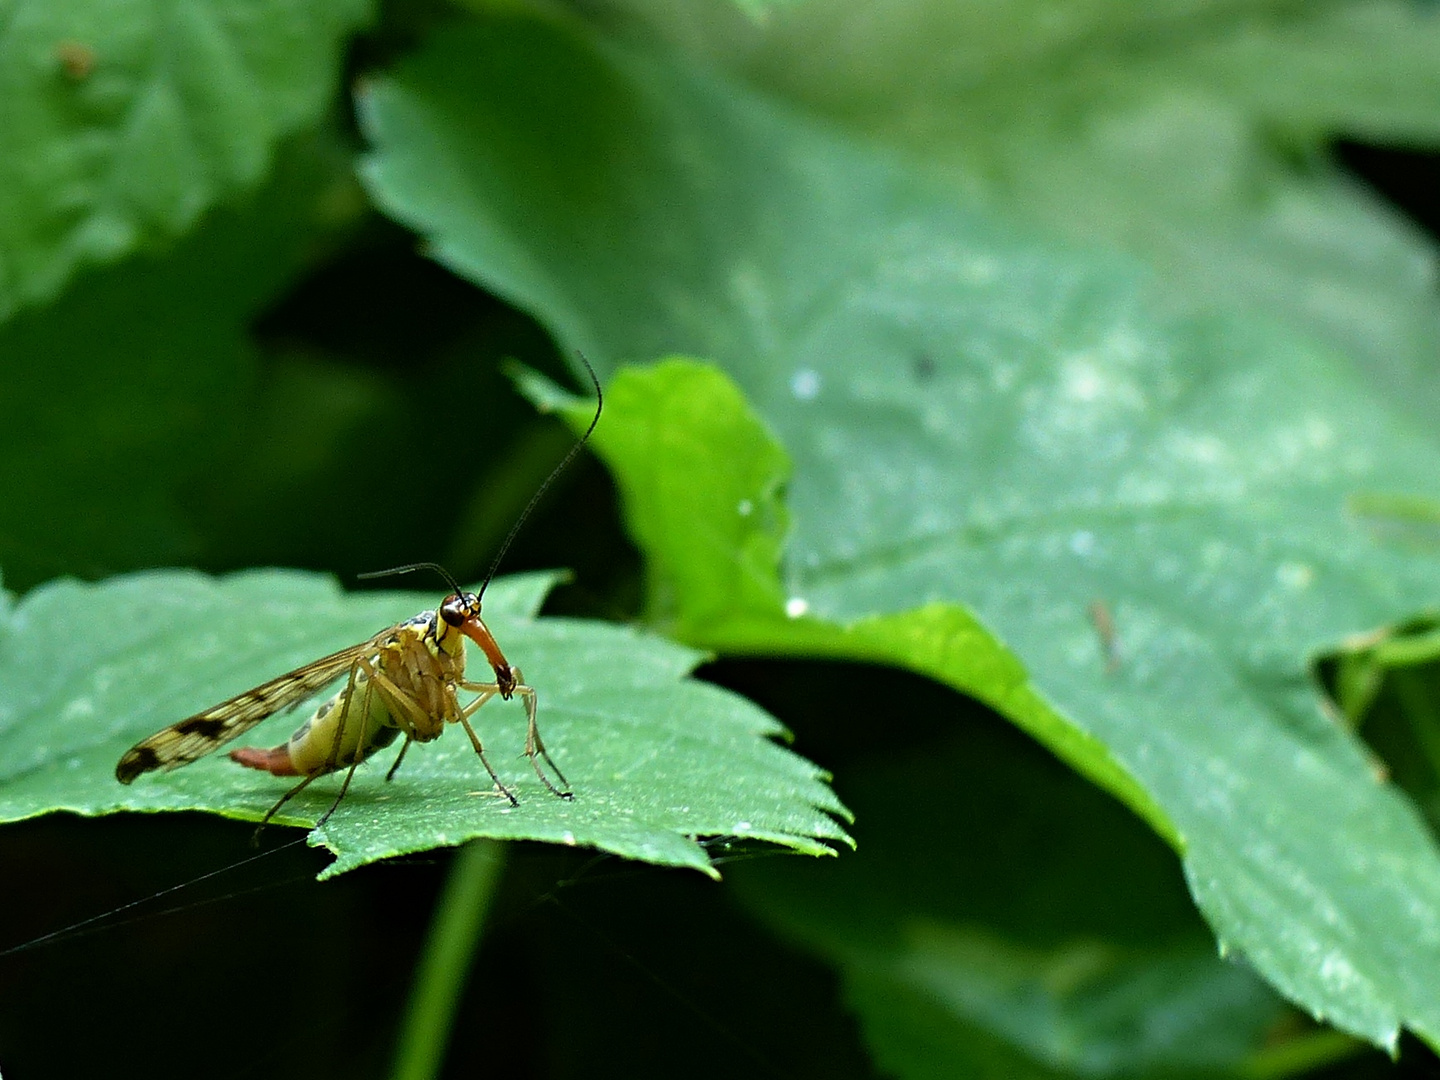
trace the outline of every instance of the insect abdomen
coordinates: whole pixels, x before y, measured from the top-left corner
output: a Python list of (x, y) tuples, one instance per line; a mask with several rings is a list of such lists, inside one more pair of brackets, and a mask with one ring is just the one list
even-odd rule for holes
[(274, 748), (245, 747), (230, 751), (228, 755), (231, 760), (246, 767), (269, 772), (278, 776), (295, 776), (299, 774), (292, 764), (288, 751), (288, 743)]
[[(381, 696), (375, 693), (365, 694), (366, 678), (361, 674), (354, 686), (354, 705), (347, 716), (342, 706), (347, 690), (343, 688), (316, 709), (315, 713), (298, 728), (287, 742), (268, 750), (252, 747), (231, 750), (229, 757), (238, 764), (282, 776), (316, 775), (346, 767), (393, 743), (399, 733)], [(362, 725), (361, 715), (368, 698), (368, 712)]]

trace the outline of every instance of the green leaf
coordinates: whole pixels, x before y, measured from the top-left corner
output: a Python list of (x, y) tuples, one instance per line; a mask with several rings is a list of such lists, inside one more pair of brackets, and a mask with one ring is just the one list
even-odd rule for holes
[[(486, 594), (486, 622), (540, 695), (541, 733), (576, 792), (573, 802), (554, 798), (535, 780), (523, 755), (524, 713), (518, 702), (489, 704), (476, 718), (493, 764), (520, 795), (518, 808), (497, 799), (468, 742), (453, 735), (413, 751), (388, 787), (379, 766), (364, 767), (331, 820), (310, 839), (338, 856), (325, 877), (377, 860), (485, 836), (591, 846), (632, 858), (714, 872), (697, 836), (734, 835), (772, 841), (811, 854), (831, 853), (827, 842), (847, 839), (829, 814), (845, 815), (817, 768), (767, 740), (783, 733), (777, 722), (740, 697), (685, 677), (700, 654), (634, 631), (591, 622), (533, 618), (553, 575), (497, 580)], [(296, 572), (262, 571), (218, 579), (178, 572), (137, 574), (90, 586), (64, 580), (36, 589), (6, 611), (0, 634), (0, 820), (12, 821), (61, 810), (90, 815), (119, 811), (206, 810), (245, 820), (259, 819), (291, 782), (236, 767), (220, 755), (122, 787), (114, 778), (115, 762), (137, 739), (260, 682), (357, 641), (436, 602), (433, 595), (396, 593), (343, 595), (329, 578)], [(336, 780), (301, 793), (276, 820), (311, 826), (335, 798)], [(296, 719), (269, 720), (246, 744), (271, 745), (287, 739)]]
[(1134, 252), (1155, 267), (1172, 302), (1203, 309), (1218, 301), (1283, 318), (1371, 365), (1376, 380), (1432, 424), (1440, 419), (1433, 369), (1440, 329), (1433, 298), (1438, 256), (1433, 242), (1333, 164), (1329, 141), (1339, 136), (1405, 146), (1440, 146), (1440, 19), (1431, 5), (1403, 0), (1357, 0), (1299, 5), (1279, 2), (1231, 4), (1067, 2), (1061, 15), (1046, 5), (905, 0), (878, 9), (846, 0), (796, 6), (756, 28), (734, 18), (723, 3), (676, 4), (622, 0), (617, 5), (656, 36), (855, 129), (904, 149), (944, 173), (964, 201), (986, 200), (1003, 212), (1076, 238)]
[(892, 747), (841, 773), (841, 785), (857, 814), (857, 853), (837, 863), (810, 867), (791, 860), (768, 860), (738, 867), (731, 880), (757, 913), (808, 947), (835, 961), (882, 1067), (910, 1080), (928, 1076), (1166, 1076), (1234, 1072), (1255, 1052), (1284, 1007), (1243, 965), (1221, 960), (1186, 895), (1170, 852), (1118, 806), (1018, 738), (988, 725), (966, 723), (937, 745)]
[[(679, 358), (657, 369), (656, 376), (666, 382), (666, 400), (676, 411), (662, 418), (649, 412), (650, 387), (642, 380), (617, 378), (606, 393), (605, 455), (648, 467), (644, 475), (627, 477), (626, 525), (631, 534), (650, 555), (646, 567), (649, 622), (682, 639), (709, 631), (724, 637), (715, 620), (729, 622), (751, 611), (768, 620), (783, 601), (774, 573), (789, 520), (779, 493), (790, 472), (784, 452), (761, 432), (738, 391), (715, 371)], [(566, 409), (573, 424), (581, 407), (574, 397), (539, 374), (524, 370), (516, 380), (519, 387), (541, 411)], [(727, 468), (702, 482), (673, 465), (707, 460), (710, 446), (726, 445), (736, 451)], [(682, 556), (668, 545), (664, 531), (680, 519), (707, 523), (688, 537), (696, 548)]]
[(343, 39), (369, 18), (371, 0), (203, 0), (117, 4), (8, 0), (0, 6), (0, 214), (0, 319), (22, 305), (50, 299), (83, 264), (109, 261), (190, 230), (202, 213), (222, 199), (256, 185), (267, 171), (280, 138), (312, 124), (322, 115), (335, 88)]
[[(1320, 710), (1309, 661), (1344, 636), (1440, 602), (1440, 565), (1346, 509), (1357, 494), (1440, 498), (1440, 447), (1386, 405), (1350, 365), (1265, 320), (1175, 313), (1129, 261), (1050, 247), (971, 210), (881, 153), (815, 128), (721, 83), (535, 24), (499, 22), (438, 41), (369, 94), (364, 118), (377, 147), (365, 175), (381, 205), (426, 234), (438, 258), (519, 303), (599, 364), (682, 351), (721, 360), (795, 461), (787, 502), (795, 524), (778, 577), (786, 605), (740, 636), (698, 630), (692, 644), (812, 654), (828, 633), (835, 653), (904, 664), (985, 700), (1133, 806), (1182, 851), (1192, 892), (1217, 935), (1287, 996), (1341, 1028), (1393, 1046), (1401, 1023), (1440, 1043), (1440, 857), (1410, 803), (1377, 781), (1358, 743)], [(651, 522), (652, 556), (683, 567), (733, 530), (738, 501), (722, 518)], [(758, 435), (675, 464), (668, 490), (706, 484), (753, 450)], [(640, 420), (611, 413), (599, 429), (602, 454), (610, 431), (705, 410), (667, 398), (662, 370)], [(611, 459), (626, 497), (670, 462)], [(749, 541), (708, 572), (732, 575), (773, 538)]]
[[(1118, 102), (1174, 93), (1228, 98), (1263, 120), (1315, 139), (1337, 129), (1379, 140), (1412, 143), (1440, 139), (1440, 115), (1433, 106), (1440, 88), (1440, 19), (1427, 3), (1408, 0), (1340, 0), (1298, 7), (1281, 0), (1207, 5), (1171, 0), (1140, 6), (1093, 0), (1069, 2), (1062, 18), (1045, 18), (1042, 4), (900, 0), (878, 14), (855, 0), (776, 7), (771, 20), (757, 27), (738, 20), (725, 0), (677, 6), (658, 0), (611, 0), (606, 6), (648, 26), (651, 33), (832, 115), (884, 133), (916, 139), (1001, 133), (1004, 114), (1038, 125), (1047, 121), (1025, 103), (1064, 99), (1081, 110), (1102, 111)], [(1072, 113), (1049, 120), (1054, 135), (1087, 119)]]
[[(715, 369), (677, 357), (645, 371), (622, 369), (607, 391), (604, 427), (598, 428), (593, 443), (615, 473), (623, 495), (627, 529), (646, 553), (651, 620), (671, 635), (727, 653), (784, 653), (888, 662), (933, 675), (990, 704), (1060, 753), (1067, 761), (1121, 798), (1178, 848), (1182, 845), (1162, 806), (1117, 761), (1105, 743), (1059, 715), (1030, 684), (1025, 669), (970, 612), (955, 604), (929, 603), (911, 612), (865, 616), (843, 625), (809, 616), (809, 601), (803, 595), (786, 596), (775, 573), (790, 518), (779, 495), (791, 476), (787, 457), (733, 385)], [(524, 388), (536, 401), (560, 402), (563, 393), (532, 376)], [(566, 415), (578, 428), (585, 405), (576, 401)]]

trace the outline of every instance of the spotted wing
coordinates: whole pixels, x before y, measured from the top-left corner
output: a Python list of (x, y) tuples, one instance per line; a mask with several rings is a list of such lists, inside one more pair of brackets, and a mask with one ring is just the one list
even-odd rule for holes
[(201, 758), (278, 712), (303, 701), (352, 668), (358, 658), (374, 652), (381, 639), (392, 631), (387, 630), (371, 639), (298, 668), (162, 730), (139, 742), (122, 756), (116, 768), (117, 779), (126, 785), (145, 772), (178, 768)]

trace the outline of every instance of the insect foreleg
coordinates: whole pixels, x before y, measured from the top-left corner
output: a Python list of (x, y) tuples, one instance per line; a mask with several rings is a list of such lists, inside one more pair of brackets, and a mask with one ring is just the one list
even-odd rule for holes
[[(538, 730), (537, 721), (537, 695), (535, 689), (518, 681), (514, 692), (522, 697), (526, 708), (528, 723), (525, 752), (538, 776), (552, 793), (564, 799), (572, 799), (572, 793), (568, 790), (570, 786), (562, 771), (549, 755)], [(559, 779), (561, 787), (557, 788), (546, 776), (539, 763), (538, 757), (543, 758)], [(517, 681), (520, 676), (517, 669)]]
[(459, 684), (460, 688), (468, 691), (475, 692), (479, 695), (461, 710), (463, 715), (468, 718), (487, 701), (499, 693), (499, 685), (492, 683), (472, 683), (463, 681)]
[(509, 800), (512, 805), (518, 806), (518, 800), (512, 791), (505, 785), (501, 781), (485, 755), (482, 744), (467, 718), (466, 711), (460, 711), (455, 716), (466, 732), (477, 755), (501, 793)]
[[(551, 793), (566, 799), (573, 798), (568, 781), (546, 750), (538, 730), (537, 719), (538, 704), (536, 691), (525, 682), (517, 667), (513, 672), (516, 682), (511, 692), (520, 696), (524, 703), (528, 721), (525, 752), (539, 778)], [(463, 716), (468, 717), (486, 701), (503, 691), (498, 683), (480, 683), (462, 682), (459, 686), (469, 691), (476, 692), (479, 696), (464, 709)], [(538, 763), (541, 756), (559, 779), (562, 786), (557, 789)]]

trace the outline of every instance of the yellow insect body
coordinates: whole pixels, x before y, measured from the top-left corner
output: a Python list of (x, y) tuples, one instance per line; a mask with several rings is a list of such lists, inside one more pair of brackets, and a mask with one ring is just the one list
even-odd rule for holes
[[(337, 766), (347, 766), (366, 759), (375, 752), (392, 744), (400, 733), (383, 698), (375, 694), (367, 698), (368, 676), (357, 676), (355, 691), (358, 701), (369, 705), (358, 704), (347, 713), (343, 706), (350, 696), (346, 689), (339, 690), (293, 733), (287, 743), (270, 751), (258, 751), (252, 748), (231, 751), (230, 758), (242, 764), (265, 769), (278, 775), (303, 775), (323, 769), (333, 751)], [(277, 769), (271, 762), (272, 756), (282, 759), (287, 768)]]
[[(416, 742), (429, 742), (443, 733), (445, 723), (456, 721), (461, 711), (453, 689), (463, 681), (465, 662), (464, 634), (436, 616), (436, 612), (428, 610), (395, 627), (374, 643), (374, 650), (357, 669), (353, 684), (349, 682), (318, 708), (283, 745), (266, 752), (250, 748), (230, 752), (231, 760), (280, 775), (308, 775), (351, 765), (392, 744), (403, 730)], [(381, 673), (386, 681), (373, 685), (368, 669)], [(409, 708), (391, 703), (403, 700), (414, 704)]]

